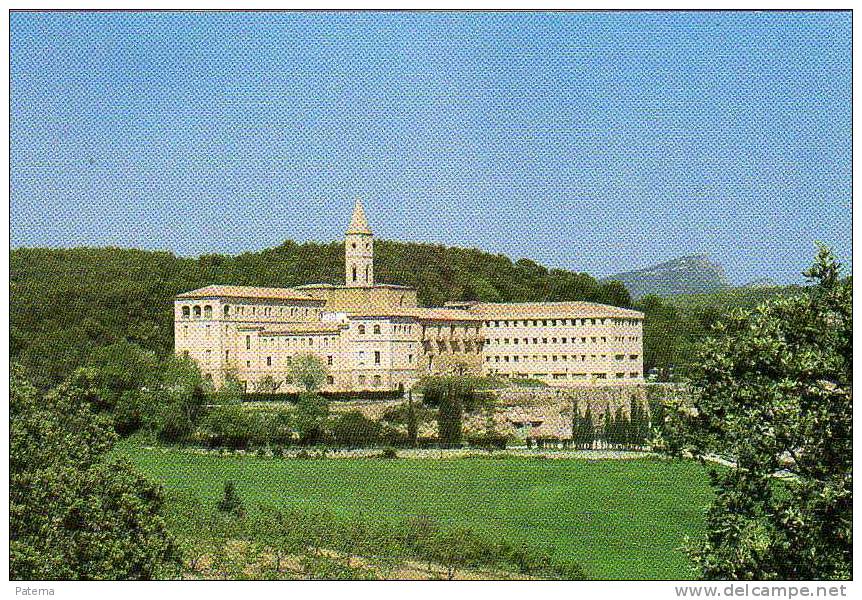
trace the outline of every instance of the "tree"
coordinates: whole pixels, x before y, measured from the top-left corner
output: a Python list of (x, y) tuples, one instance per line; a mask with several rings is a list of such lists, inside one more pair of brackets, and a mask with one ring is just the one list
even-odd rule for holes
[(145, 579), (176, 574), (180, 566), (179, 553), (161, 515), (163, 496), (161, 489), (138, 474), (127, 460), (104, 458), (117, 438), (110, 417), (93, 412), (91, 403), (97, 394), (87, 371), (83, 371), (54, 390), (42, 395), (25, 379), (21, 367), (13, 366), (10, 381), (10, 576), (14, 579), (41, 580), (72, 579)]
[(592, 415), (591, 408), (588, 406), (582, 420), (582, 426), (581, 441), (582, 445), (588, 449), (592, 449), (595, 439), (595, 429)]
[(294, 425), (299, 434), (301, 443), (309, 445), (321, 442), (324, 438), (326, 421), (329, 415), (329, 405), (324, 397), (309, 391), (300, 394), (295, 412)]
[(90, 354), (87, 364), (95, 370), (97, 376), (98, 394), (101, 405), (94, 408), (110, 411), (114, 408), (119, 398), (126, 392), (138, 392), (155, 384), (159, 370), (159, 360), (155, 353), (125, 340), (121, 340), (106, 346), (98, 347)]
[[(696, 456), (720, 454), (730, 457), (736, 466), (712, 475), (717, 494), (708, 514), (706, 540), (691, 551), (703, 577), (710, 579), (843, 579), (851, 577), (852, 539), (852, 288), (849, 278), (841, 279), (840, 266), (827, 248), (820, 247), (815, 263), (804, 274), (814, 283), (805, 294), (768, 301), (749, 313), (738, 311), (715, 327), (713, 337), (704, 344), (693, 379), (693, 400), (675, 448), (687, 448)], [(780, 470), (790, 476), (776, 481), (774, 474)]]
[(266, 375), (257, 382), (254, 387), (255, 392), (259, 393), (270, 394), (276, 393), (281, 386), (281, 382), (276, 380), (272, 375)]
[(438, 427), (440, 443), (449, 446), (461, 446), (463, 436), (462, 425), (465, 404), (472, 406), (476, 403), (474, 391), (474, 380), (470, 378), (453, 376), (441, 376), (439, 377), (426, 377), (420, 383), (423, 394), (423, 399), (427, 404), (438, 407)]
[(312, 392), (319, 389), (326, 380), (327, 372), (326, 366), (322, 359), (316, 355), (308, 353), (299, 355), (293, 358), (290, 370), (290, 376), (291, 380), (301, 386), (308, 392)]
[(223, 382), (221, 386), (212, 396), (214, 403), (220, 404), (231, 405), (241, 404), (243, 399), (244, 389), (242, 384), (236, 374), (235, 370), (226, 370), (224, 374)]
[(417, 446), (418, 442), (418, 418), (415, 406), (414, 405), (412, 397), (412, 392), (408, 391), (408, 398), (406, 416), (406, 420), (408, 439), (411, 446)]
[(196, 363), (188, 357), (171, 355), (163, 364), (161, 382), (153, 399), (155, 410), (154, 426), (159, 436), (168, 441), (176, 441), (188, 438), (204, 413), (207, 401), (207, 394), (212, 393), (212, 384), (203, 377)]
[(243, 501), (236, 489), (236, 484), (232, 481), (226, 481), (224, 484), (222, 497), (217, 506), (217, 508), (220, 512), (232, 515), (238, 517), (244, 516), (245, 512)]
[(603, 416), (602, 437), (606, 446), (608, 446), (612, 443), (613, 429), (613, 424), (611, 412), (609, 404), (606, 404), (606, 408)]

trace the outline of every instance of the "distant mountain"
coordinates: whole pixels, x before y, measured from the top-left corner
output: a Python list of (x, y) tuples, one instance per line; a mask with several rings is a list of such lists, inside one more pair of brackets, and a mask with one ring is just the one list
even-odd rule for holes
[(773, 280), (767, 277), (763, 277), (751, 281), (743, 285), (742, 287), (747, 288), (755, 288), (753, 289), (778, 287), (778, 284)]
[(625, 286), (634, 300), (652, 294), (665, 297), (686, 294), (708, 293), (729, 287), (723, 267), (711, 261), (707, 255), (701, 254), (674, 259), (657, 265), (638, 270), (616, 274), (602, 279), (603, 282), (621, 281)]

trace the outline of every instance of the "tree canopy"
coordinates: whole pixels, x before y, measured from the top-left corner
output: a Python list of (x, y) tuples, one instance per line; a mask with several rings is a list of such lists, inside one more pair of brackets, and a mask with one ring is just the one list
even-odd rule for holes
[(127, 460), (109, 460), (104, 457), (116, 439), (111, 418), (91, 410), (98, 390), (88, 370), (79, 371), (67, 382), (46, 394), (39, 393), (24, 377), (20, 367), (13, 366), (10, 384), (10, 576), (14, 579), (39, 580), (74, 579), (150, 579), (173, 572), (180, 565), (177, 550), (160, 514), (163, 501), (161, 489), (138, 474)]
[(698, 356), (692, 376), (692, 406), (678, 406), (678, 423), (669, 441), (675, 452), (689, 451), (696, 456), (723, 455), (736, 465), (713, 475), (717, 496), (708, 516), (706, 541), (692, 551), (704, 579), (843, 579), (851, 576), (852, 518), (852, 286), (849, 278), (840, 278), (840, 266), (828, 250), (821, 248), (813, 266), (805, 273), (814, 283), (804, 295), (774, 299), (749, 312), (738, 311), (716, 324)]
[[(287, 287), (310, 283), (343, 283), (343, 247), (342, 242), (298, 244), (289, 240), (276, 248), (235, 256), (205, 255), (196, 259), (177, 257), (170, 253), (114, 248), (86, 248), (64, 249), (19, 248), (10, 253), (10, 283), (11, 357), (24, 365), (37, 386), (45, 390), (64, 380), (74, 369), (86, 363), (94, 349), (128, 341), (163, 358), (173, 349), (173, 299), (179, 293), (212, 284), (224, 284)], [(625, 306), (631, 302), (627, 293), (618, 283), (600, 283), (589, 275), (556, 269), (549, 270), (526, 259), (513, 262), (505, 256), (488, 254), (479, 250), (381, 240), (375, 241), (375, 272), (378, 281), (416, 287), (421, 305), (436, 306), (450, 300), (527, 301), (587, 300)]]

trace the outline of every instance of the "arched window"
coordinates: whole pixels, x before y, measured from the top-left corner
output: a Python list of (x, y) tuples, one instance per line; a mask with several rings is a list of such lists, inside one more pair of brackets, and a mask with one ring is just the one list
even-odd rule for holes
[(379, 324), (375, 324), (373, 327), (373, 333), (376, 334), (380, 334), (381, 332), (381, 328)]
[(182, 318), (186, 319), (190, 317), (190, 307), (186, 306), (182, 306)]
[(224, 314), (225, 317), (229, 316), (230, 312), (230, 307), (229, 305), (225, 305), (223, 310)]
[(193, 314), (195, 318), (200, 318), (201, 316), (201, 307), (199, 306), (194, 306), (193, 310)]
[(211, 305), (205, 305), (204, 308), (204, 317), (211, 320), (213, 311)]
[(359, 335), (364, 335), (365, 333), (365, 326), (360, 324), (358, 327), (358, 331)]

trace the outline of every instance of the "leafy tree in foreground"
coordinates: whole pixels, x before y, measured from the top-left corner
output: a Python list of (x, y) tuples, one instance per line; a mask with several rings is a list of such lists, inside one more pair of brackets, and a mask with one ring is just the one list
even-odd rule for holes
[(155, 410), (154, 427), (161, 438), (168, 441), (178, 441), (186, 439), (192, 432), (204, 414), (208, 395), (212, 390), (212, 384), (203, 377), (196, 363), (188, 357), (171, 355), (167, 358), (162, 367), (163, 371), (159, 388), (152, 394), (151, 403)]
[(88, 373), (76, 373), (77, 377), (46, 394), (40, 394), (22, 375), (19, 367), (13, 367), (10, 384), (10, 575), (12, 579), (41, 580), (72, 579), (148, 579), (176, 574), (179, 564), (178, 552), (160, 514), (163, 502), (161, 488), (142, 478), (126, 460), (105, 460), (104, 455), (117, 439), (110, 418), (93, 412), (90, 402), (95, 395)]
[[(767, 302), (749, 314), (736, 313), (715, 328), (716, 337), (705, 343), (694, 379), (694, 399), (677, 447), (690, 449), (695, 455), (723, 454), (733, 458), (736, 467), (713, 474), (717, 495), (708, 515), (706, 540), (692, 553), (704, 579), (843, 579), (851, 577), (852, 543), (852, 288), (849, 278), (840, 279), (840, 266), (828, 249), (821, 247), (813, 266), (804, 274), (815, 283), (806, 294)], [(773, 476), (779, 470), (791, 476), (779, 479)]]

